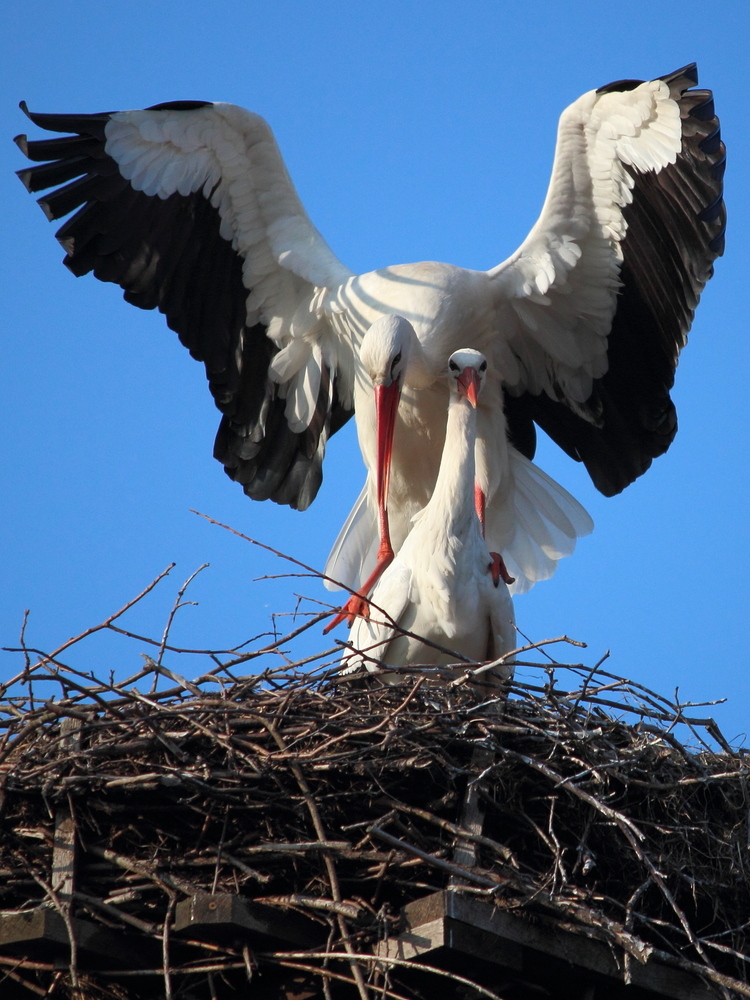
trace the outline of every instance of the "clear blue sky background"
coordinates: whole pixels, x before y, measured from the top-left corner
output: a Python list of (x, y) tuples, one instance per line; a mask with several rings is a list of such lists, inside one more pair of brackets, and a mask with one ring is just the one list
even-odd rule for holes
[[(44, 112), (117, 110), (177, 99), (226, 100), (256, 110), (269, 119), (311, 218), (343, 261), (356, 271), (425, 258), (488, 269), (515, 249), (536, 218), (546, 189), (558, 115), (577, 95), (615, 79), (654, 77), (697, 59), (703, 84), (714, 89), (729, 154), (726, 195), (730, 216), (727, 250), (700, 306), (674, 390), (681, 425), (676, 442), (639, 482), (613, 500), (599, 496), (582, 470), (549, 444), (541, 445), (537, 461), (588, 506), (597, 527), (553, 578), (516, 602), (518, 623), (535, 640), (566, 633), (589, 644), (583, 657), (592, 664), (609, 648), (611, 669), (664, 692), (695, 700), (727, 697), (727, 704), (711, 710), (731, 739), (748, 730), (748, 423), (747, 419), (748, 343), (748, 7), (744, 2), (660, 4), (641, 2), (449, 2), (309, 3), (284, 1), (126, 4), (28, 2), (4, 10), (0, 155), (4, 238), (2, 281), (2, 476), (0, 645), (16, 644), (24, 609), (31, 609), (27, 640), (46, 650), (101, 620), (132, 597), (172, 560), (178, 564), (170, 579), (128, 619), (135, 630), (159, 636), (179, 583), (203, 562), (211, 563), (189, 592), (200, 605), (181, 610), (171, 640), (183, 646), (232, 646), (268, 629), (270, 612), (293, 611), (296, 592), (326, 599), (322, 586), (311, 580), (252, 581), (257, 576), (287, 572), (284, 565), (188, 512), (191, 506), (320, 568), (364, 476), (352, 426), (332, 440), (319, 499), (307, 513), (249, 501), (210, 456), (218, 420), (201, 373), (159, 316), (124, 305), (117, 287), (71, 276), (61, 265), (54, 230), (11, 172), (25, 165), (10, 138), (31, 128), (16, 106), (19, 99)], [(93, 640), (71, 661), (86, 669), (135, 671), (142, 646)], [(3, 654), (0, 676), (14, 673), (19, 659)], [(317, 632), (305, 648), (330, 645)]]

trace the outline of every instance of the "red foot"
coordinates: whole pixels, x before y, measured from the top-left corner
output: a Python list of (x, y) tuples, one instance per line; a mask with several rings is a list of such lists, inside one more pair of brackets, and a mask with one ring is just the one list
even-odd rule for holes
[(326, 634), (339, 624), (346, 618), (350, 627), (356, 617), (369, 618), (369, 610), (370, 606), (366, 595), (370, 594), (383, 572), (392, 562), (394, 555), (387, 532), (387, 520), (385, 526), (385, 539), (381, 544), (378, 556), (376, 567), (358, 592), (352, 594), (341, 610), (329, 625), (324, 628), (323, 634)]
[(335, 618), (323, 629), (323, 634), (326, 634), (346, 619), (349, 626), (351, 626), (355, 617), (369, 618), (369, 603), (365, 597), (361, 594), (352, 594)]
[(490, 552), (492, 561), (489, 566), (494, 586), (498, 586), (500, 578), (508, 585), (515, 583), (515, 578), (511, 577), (508, 572), (503, 559), (498, 553)]

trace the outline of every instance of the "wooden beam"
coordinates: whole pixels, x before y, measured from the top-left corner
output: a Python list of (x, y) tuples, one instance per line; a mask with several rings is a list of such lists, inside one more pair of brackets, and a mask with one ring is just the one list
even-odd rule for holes
[[(75, 888), (76, 834), (75, 821), (67, 802), (56, 805), (51, 878), (51, 887), (62, 904), (70, 905)], [(79, 748), (81, 743), (81, 719), (66, 717), (61, 720), (61, 749), (69, 753)]]
[(312, 947), (326, 939), (327, 927), (294, 911), (256, 903), (231, 894), (198, 893), (177, 904), (173, 929), (175, 933), (208, 934), (212, 936), (231, 933), (245, 938), (249, 936), (258, 940), (254, 943), (258, 948), (271, 942), (281, 942), (304, 948)]
[[(533, 981), (536, 971), (561, 961), (585, 974), (590, 974), (616, 981), (623, 987), (623, 973), (608, 945), (562, 929), (555, 922), (537, 918), (533, 922), (514, 915), (490, 903), (449, 890), (432, 894), (405, 906), (402, 911), (405, 928), (403, 933), (379, 943), (377, 953), (386, 957), (427, 960), (431, 953), (443, 953), (439, 963), (445, 967), (445, 951), (459, 955), (469, 955), (520, 973), (526, 981)], [(714, 1000), (716, 993), (697, 977), (652, 958), (644, 963), (632, 960), (630, 964), (631, 983), (635, 987), (672, 1000)]]
[[(479, 783), (470, 781), (466, 790), (459, 825), (472, 834), (481, 835), (483, 831), (485, 810), (480, 794)], [(459, 838), (456, 841), (453, 852), (453, 862), (463, 867), (474, 867), (478, 862), (478, 846), (474, 840)], [(493, 763), (494, 757), (492, 750), (482, 744), (473, 749), (470, 769), (471, 773), (483, 771)], [(451, 878), (451, 884), (461, 881), (456, 875)]]
[[(40, 906), (28, 911), (0, 913), (0, 953), (21, 954), (49, 960), (51, 948), (55, 953), (68, 952), (70, 945), (68, 931), (64, 920), (56, 910), (46, 906)], [(132, 935), (115, 933), (94, 923), (76, 918), (70, 918), (79, 952), (120, 965), (130, 966), (142, 957), (143, 940)]]

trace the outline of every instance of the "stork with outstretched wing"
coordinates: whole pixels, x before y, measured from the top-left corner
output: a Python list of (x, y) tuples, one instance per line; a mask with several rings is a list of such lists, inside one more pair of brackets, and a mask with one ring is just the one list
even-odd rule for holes
[[(270, 128), (259, 116), (227, 103), (177, 102), (145, 110), (85, 115), (28, 115), (37, 126), (75, 135), (17, 143), (37, 165), (19, 172), (29, 191), (53, 190), (39, 201), (50, 220), (75, 212), (58, 232), (70, 270), (120, 284), (131, 304), (160, 310), (195, 358), (204, 362), (211, 392), (222, 414), (214, 454), (250, 497), (306, 508), (319, 490), (326, 441), (354, 412), (369, 480), (332, 553), (328, 573), (351, 587), (374, 581), (408, 534), (412, 516), (426, 505), (435, 483), (446, 423), (445, 358), (468, 343), (488, 356), (492, 373), (478, 415), (477, 506), (484, 515), (489, 548), (500, 553), (519, 590), (548, 575), (591, 524), (581, 507), (532, 465), (537, 423), (573, 458), (584, 462), (597, 488), (608, 496), (620, 492), (669, 447), (677, 428), (670, 392), (677, 360), (714, 259), (722, 253), (725, 215), (722, 197), (723, 149), (710, 91), (691, 89), (698, 79), (693, 65), (652, 81), (623, 81), (586, 93), (562, 113), (549, 191), (539, 218), (519, 249), (487, 273), (434, 262), (390, 266), (356, 276), (339, 261), (311, 223), (292, 185)], [(387, 493), (377, 494), (378, 426), (372, 377), (361, 362), (360, 347), (367, 328), (388, 314), (406, 317), (416, 333), (407, 351), (394, 351), (385, 380), (396, 385), (392, 466)]]

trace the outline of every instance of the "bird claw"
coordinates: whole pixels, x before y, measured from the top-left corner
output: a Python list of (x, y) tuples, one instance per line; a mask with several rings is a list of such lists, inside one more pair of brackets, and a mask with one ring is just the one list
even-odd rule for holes
[(491, 573), (494, 586), (497, 587), (501, 578), (508, 585), (515, 583), (515, 578), (510, 576), (508, 572), (503, 559), (497, 552), (490, 552), (491, 560), (489, 567)]
[(369, 618), (369, 603), (363, 595), (356, 593), (350, 596), (346, 603), (341, 609), (336, 616), (323, 630), (323, 634), (327, 634), (335, 627), (346, 619), (349, 627), (353, 624), (355, 617)]

